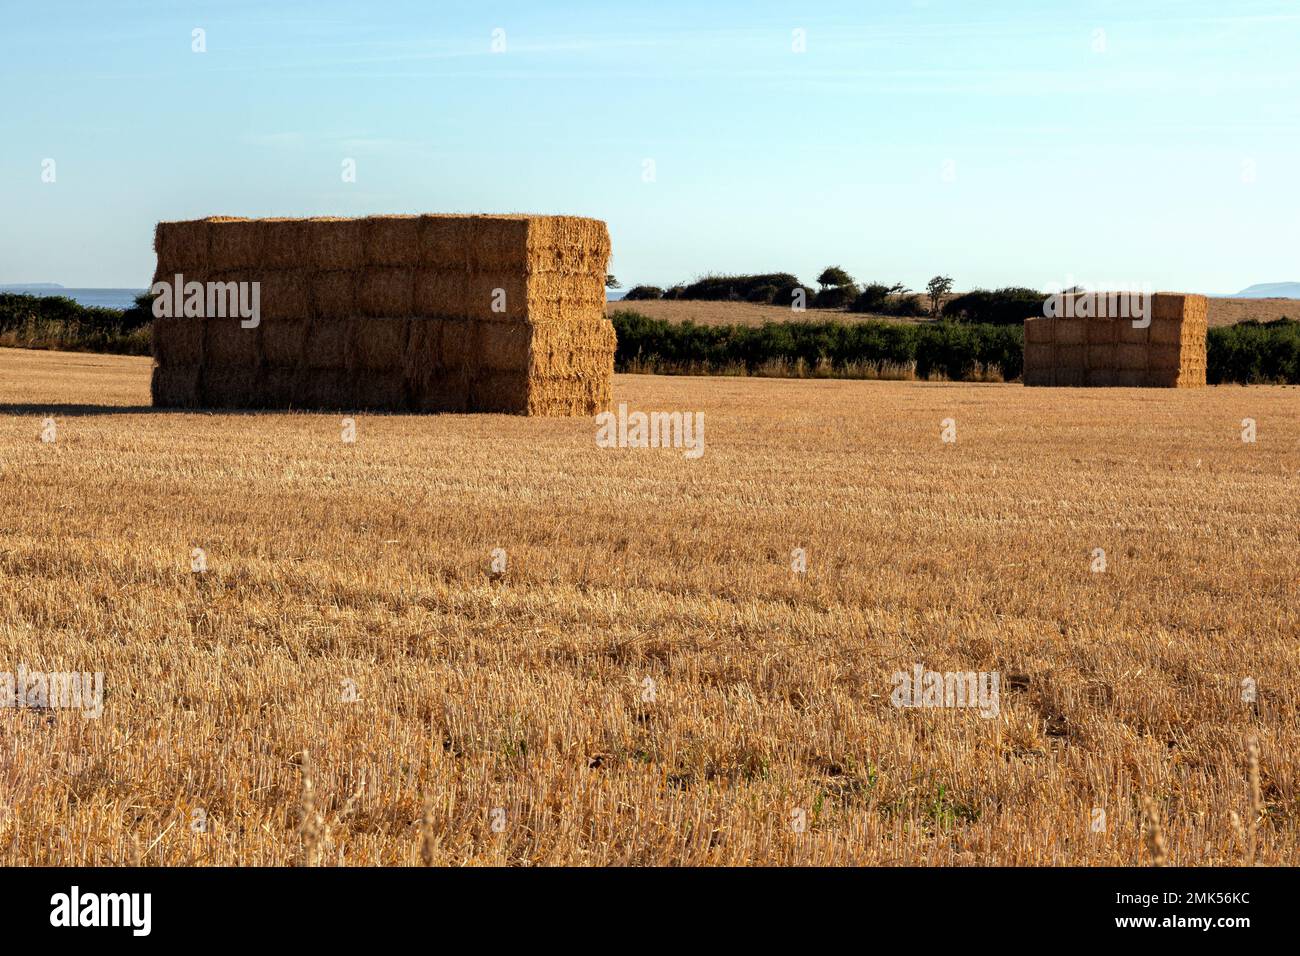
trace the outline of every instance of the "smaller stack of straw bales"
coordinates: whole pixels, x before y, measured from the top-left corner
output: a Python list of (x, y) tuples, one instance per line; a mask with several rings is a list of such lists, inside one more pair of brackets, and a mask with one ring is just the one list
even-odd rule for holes
[(261, 322), (256, 329), (241, 328), (239, 317), (163, 318), (154, 321), (154, 405), (183, 407), (365, 409), (426, 412), (499, 412), (534, 415), (590, 415), (609, 407), (616, 333), (605, 315), (605, 281), (610, 242), (604, 222), (579, 217), (507, 215), (422, 215), (339, 219), (243, 219), (224, 217), (158, 224), (154, 243), (159, 259), (154, 281), (171, 283), (177, 273), (187, 282), (260, 283)]
[(1131, 318), (1028, 318), (1024, 325), (1024, 385), (1029, 386), (1052, 386), (1203, 387), (1206, 383), (1206, 343), (1208, 328), (1208, 302), (1205, 296), (1156, 292), (1150, 299), (1150, 325), (1136, 328)]

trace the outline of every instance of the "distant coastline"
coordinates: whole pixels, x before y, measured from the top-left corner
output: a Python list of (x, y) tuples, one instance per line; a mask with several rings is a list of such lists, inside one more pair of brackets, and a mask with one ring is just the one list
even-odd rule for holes
[(32, 283), (24, 284), (0, 285), (0, 293), (23, 294), (46, 297), (57, 296), (69, 298), (85, 307), (101, 307), (124, 310), (133, 306), (136, 297), (145, 293), (147, 289), (115, 288), (68, 288), (52, 283)]

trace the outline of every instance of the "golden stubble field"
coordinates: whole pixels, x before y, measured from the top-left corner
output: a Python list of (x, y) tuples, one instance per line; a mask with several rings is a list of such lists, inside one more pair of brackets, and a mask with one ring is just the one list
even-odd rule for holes
[[(5, 864), (1137, 864), (1296, 863), (1298, 823), (1300, 389), (1259, 387), (1175, 391), (1027, 389), (1006, 385), (617, 376), (614, 395), (635, 409), (704, 411), (707, 452), (694, 462), (673, 450), (597, 449), (591, 420), (356, 416), (356, 444), (342, 442), (340, 415), (153, 413), (147, 405), (149, 360), (0, 350), (0, 669), (104, 671), (103, 717), (66, 710), (0, 709), (0, 850)], [(999, 672), (1000, 713), (891, 706), (892, 673), (920, 664), (931, 670)], [(807, 575), (790, 571), (793, 548), (807, 549)], [(504, 578), (489, 571), (494, 548), (508, 555)], [(956, 444), (939, 440), (944, 418), (956, 420)], [(39, 441), (45, 416), (56, 419), (56, 441)], [(205, 549), (207, 572), (191, 572), (193, 548)], [(1257, 421), (1257, 442), (1240, 440), (1246, 417)], [(1094, 548), (1105, 549), (1106, 571), (1092, 572)]]
[[(877, 315), (825, 309), (809, 309), (801, 313), (794, 313), (789, 307), (740, 302), (692, 300), (608, 301), (606, 311), (610, 315), (623, 310), (639, 312), (650, 318), (676, 323), (688, 321), (707, 326), (728, 325), (757, 326), (769, 322), (807, 321), (812, 322), (834, 321), (851, 323), (865, 321), (879, 321), (913, 323), (931, 321), (927, 318), (900, 319)], [(1300, 301), (1292, 299), (1248, 299), (1211, 297), (1209, 301), (1208, 323), (1212, 328), (1252, 320), (1263, 322), (1284, 318), (1300, 319)]]

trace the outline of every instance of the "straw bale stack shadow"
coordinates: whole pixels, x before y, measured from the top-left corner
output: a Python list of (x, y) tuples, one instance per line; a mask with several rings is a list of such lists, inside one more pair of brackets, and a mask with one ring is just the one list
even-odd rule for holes
[(1055, 318), (1037, 317), (1025, 319), (1023, 381), (1026, 386), (1108, 387), (1205, 387), (1207, 368), (1208, 300), (1202, 295), (1155, 293), (1150, 300), (1150, 325), (1136, 328), (1131, 318)]
[[(611, 402), (615, 332), (605, 315), (605, 279), (611, 243), (604, 222), (579, 217), (508, 215), (417, 215), (360, 218), (250, 219), (223, 217), (159, 224), (154, 238), (158, 261), (154, 281), (171, 283), (176, 275), (205, 286), (204, 316), (156, 318), (153, 328), (153, 403), (163, 407), (373, 410), (412, 412), (489, 412), (557, 416), (594, 415)], [(208, 283), (257, 283), (260, 291), (260, 325), (246, 329), (222, 296), (208, 297)]]

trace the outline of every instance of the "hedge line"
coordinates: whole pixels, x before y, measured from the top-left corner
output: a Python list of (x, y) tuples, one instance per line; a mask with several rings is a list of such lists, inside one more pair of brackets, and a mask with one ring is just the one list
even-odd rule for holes
[(1211, 329), (1207, 340), (1207, 381), (1211, 384), (1227, 383), (1256, 384), (1280, 383), (1300, 384), (1300, 322), (1285, 318), (1262, 323), (1254, 320)]
[[(632, 310), (620, 310), (611, 316), (618, 335), (616, 366), (621, 371), (814, 375), (850, 377), (941, 377), (953, 380), (1017, 379), (1022, 371), (1023, 335), (1021, 326), (951, 322), (909, 324), (869, 321), (854, 323), (804, 321), (748, 326), (705, 326), (651, 319)], [(147, 297), (141, 297), (130, 311), (84, 307), (69, 299), (0, 293), (0, 345), (148, 355), (151, 316)], [(1212, 384), (1300, 384), (1300, 321), (1281, 319), (1264, 323), (1250, 321), (1209, 330), (1207, 379)]]
[(970, 380), (998, 374), (1007, 381), (1021, 375), (1023, 332), (1019, 327), (958, 324), (947, 322), (928, 324), (809, 322), (766, 323), (760, 326), (705, 326), (651, 319), (633, 311), (618, 311), (612, 317), (618, 336), (616, 367), (650, 369), (663, 372), (688, 371), (708, 373), (742, 369), (754, 375), (773, 362), (804, 368), (807, 373), (869, 377), (874, 373), (892, 375), (907, 367), (919, 378), (942, 377), (952, 380)]
[(11, 293), (0, 293), (0, 346), (142, 355), (150, 355), (150, 326), (152, 314), (146, 297), (138, 297), (134, 308), (127, 310), (83, 306), (70, 298), (58, 296), (45, 297)]
[[(774, 363), (791, 373), (854, 377), (894, 376), (904, 368), (921, 378), (942, 377), (950, 380), (1015, 379), (1022, 375), (1023, 331), (1021, 326), (941, 322), (925, 324), (806, 322), (770, 323), (760, 326), (704, 326), (651, 319), (633, 311), (620, 311), (611, 316), (618, 334), (616, 366), (619, 370), (708, 373), (729, 372), (759, 373)], [(1248, 322), (1209, 330), (1207, 380), (1212, 384), (1300, 384), (1300, 322), (1284, 319), (1266, 323)]]

